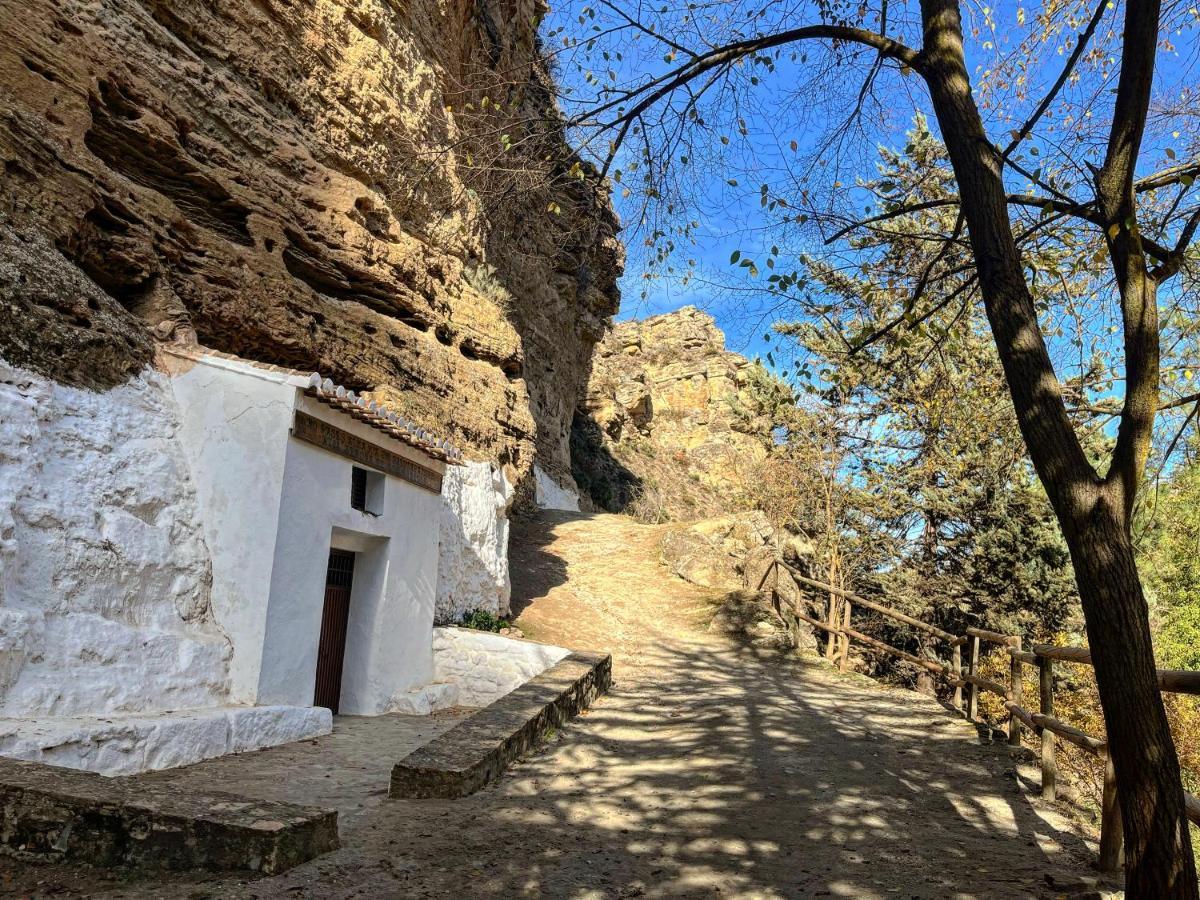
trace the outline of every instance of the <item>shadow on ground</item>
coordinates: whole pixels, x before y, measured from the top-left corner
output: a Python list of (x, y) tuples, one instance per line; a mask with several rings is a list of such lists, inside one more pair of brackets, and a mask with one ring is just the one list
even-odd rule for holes
[(1094, 850), (1064, 817), (1021, 792), (1007, 747), (981, 745), (974, 729), (925, 697), (833, 672), (819, 662), (758, 652), (698, 631), (694, 615), (709, 599), (663, 573), (649, 549), (657, 545), (653, 532), (625, 518), (561, 516), (528, 525), (513, 559), (521, 561), (517, 594), (525, 599), (521, 619), (614, 651), (614, 692), (489, 789), (460, 801), (385, 801), (361, 813), (343, 832), (344, 848), (276, 878), (253, 880), (187, 874), (121, 881), (51, 867), (44, 872), (55, 887), (119, 896), (374, 897), (854, 897), (1024, 897), (1048, 894), (1044, 877), (1088, 874)]

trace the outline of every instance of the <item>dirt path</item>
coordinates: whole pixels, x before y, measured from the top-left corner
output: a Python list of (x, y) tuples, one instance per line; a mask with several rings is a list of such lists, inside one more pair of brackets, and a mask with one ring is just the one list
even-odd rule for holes
[[(670, 576), (657, 563), (657, 530), (622, 518), (557, 515), (522, 525), (514, 536), (512, 555), (519, 623), (534, 638), (614, 652), (616, 683), (613, 693), (489, 789), (462, 801), (384, 801), (347, 827), (343, 849), (276, 878), (248, 882), (206, 877), (187, 883), (93, 881), (90, 893), (112, 896), (269, 897), (818, 897), (1023, 897), (1043, 895), (1046, 875), (1087, 874), (1092, 851), (1065, 819), (1021, 793), (1007, 748), (981, 745), (974, 730), (926, 698), (832, 672), (820, 663), (764, 657), (709, 634), (702, 627), (714, 598)], [(47, 871), (46, 889), (77, 889), (79, 876)]]

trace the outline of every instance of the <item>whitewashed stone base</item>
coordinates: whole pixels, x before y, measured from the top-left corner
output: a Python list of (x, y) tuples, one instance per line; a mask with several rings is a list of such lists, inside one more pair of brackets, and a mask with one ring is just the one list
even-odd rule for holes
[(328, 734), (332, 731), (332, 716), (328, 708), (272, 706), (254, 707), (230, 706), (147, 715), (107, 715), (103, 717), (77, 717), (22, 719), (0, 719), (0, 756), (116, 776), (177, 767), (228, 754), (254, 750)]
[(576, 512), (580, 512), (579, 497), (577, 491), (569, 488), (565, 488), (558, 484), (554, 479), (535, 464), (533, 467), (536, 505), (540, 508), (545, 509)]
[(428, 715), (436, 711), (461, 705), (460, 700), (460, 690), (456, 684), (435, 682), (418, 689), (401, 694), (392, 699), (388, 712), (412, 715)]
[(500, 468), (488, 462), (473, 462), (465, 465), (448, 467), (444, 477), (442, 493), (443, 501), (440, 525), (438, 579), (435, 619), (438, 623), (458, 623), (466, 613), (481, 609), (496, 615), (508, 613), (511, 589), (508, 560), (509, 523), (507, 515), (514, 491)]
[(457, 686), (457, 705), (472, 707), (484, 707), (515, 689), (569, 655), (570, 651), (556, 646), (505, 637), (492, 633), (463, 628), (439, 627), (434, 629), (433, 642), (435, 682)]

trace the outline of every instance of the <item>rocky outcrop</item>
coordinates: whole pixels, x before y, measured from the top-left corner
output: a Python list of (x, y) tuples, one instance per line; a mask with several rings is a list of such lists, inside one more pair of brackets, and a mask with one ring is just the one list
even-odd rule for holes
[(764, 556), (769, 560), (774, 559), (778, 536), (765, 514), (759, 511), (752, 511), (671, 527), (665, 532), (661, 544), (663, 563), (676, 575), (698, 586), (732, 590), (743, 587), (757, 590), (762, 572), (747, 571), (747, 562)]
[(547, 121), (552, 95), (536, 39), (540, 0), (424, 0), (402, 5), (380, 0), (236, 0), (219, 4), (154, 0), (0, 0), (0, 357), (77, 387), (112, 387), (147, 366), (154, 339), (192, 341), (246, 358), (325, 373), (351, 388), (394, 397), (406, 414), (524, 478), (534, 461), (564, 482), (568, 477), (570, 423), (587, 377), (589, 354), (616, 308), (621, 252), (606, 198)]
[(772, 379), (763, 367), (725, 349), (724, 336), (711, 317), (691, 306), (672, 313), (616, 325), (597, 348), (587, 392), (575, 418), (572, 443), (574, 479), (594, 504), (612, 511), (631, 511), (651, 520), (690, 519), (723, 515), (746, 505), (745, 486), (771, 450), (776, 408), (789, 396), (786, 388)]

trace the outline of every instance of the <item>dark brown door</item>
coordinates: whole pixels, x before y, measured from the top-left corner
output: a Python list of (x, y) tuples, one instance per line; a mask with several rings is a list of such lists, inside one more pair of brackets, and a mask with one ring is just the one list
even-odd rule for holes
[(330, 552), (324, 600), (324, 607), (318, 649), (314, 698), (314, 706), (328, 708), (336, 714), (339, 710), (339, 705), (355, 554), (351, 552), (333, 549)]

